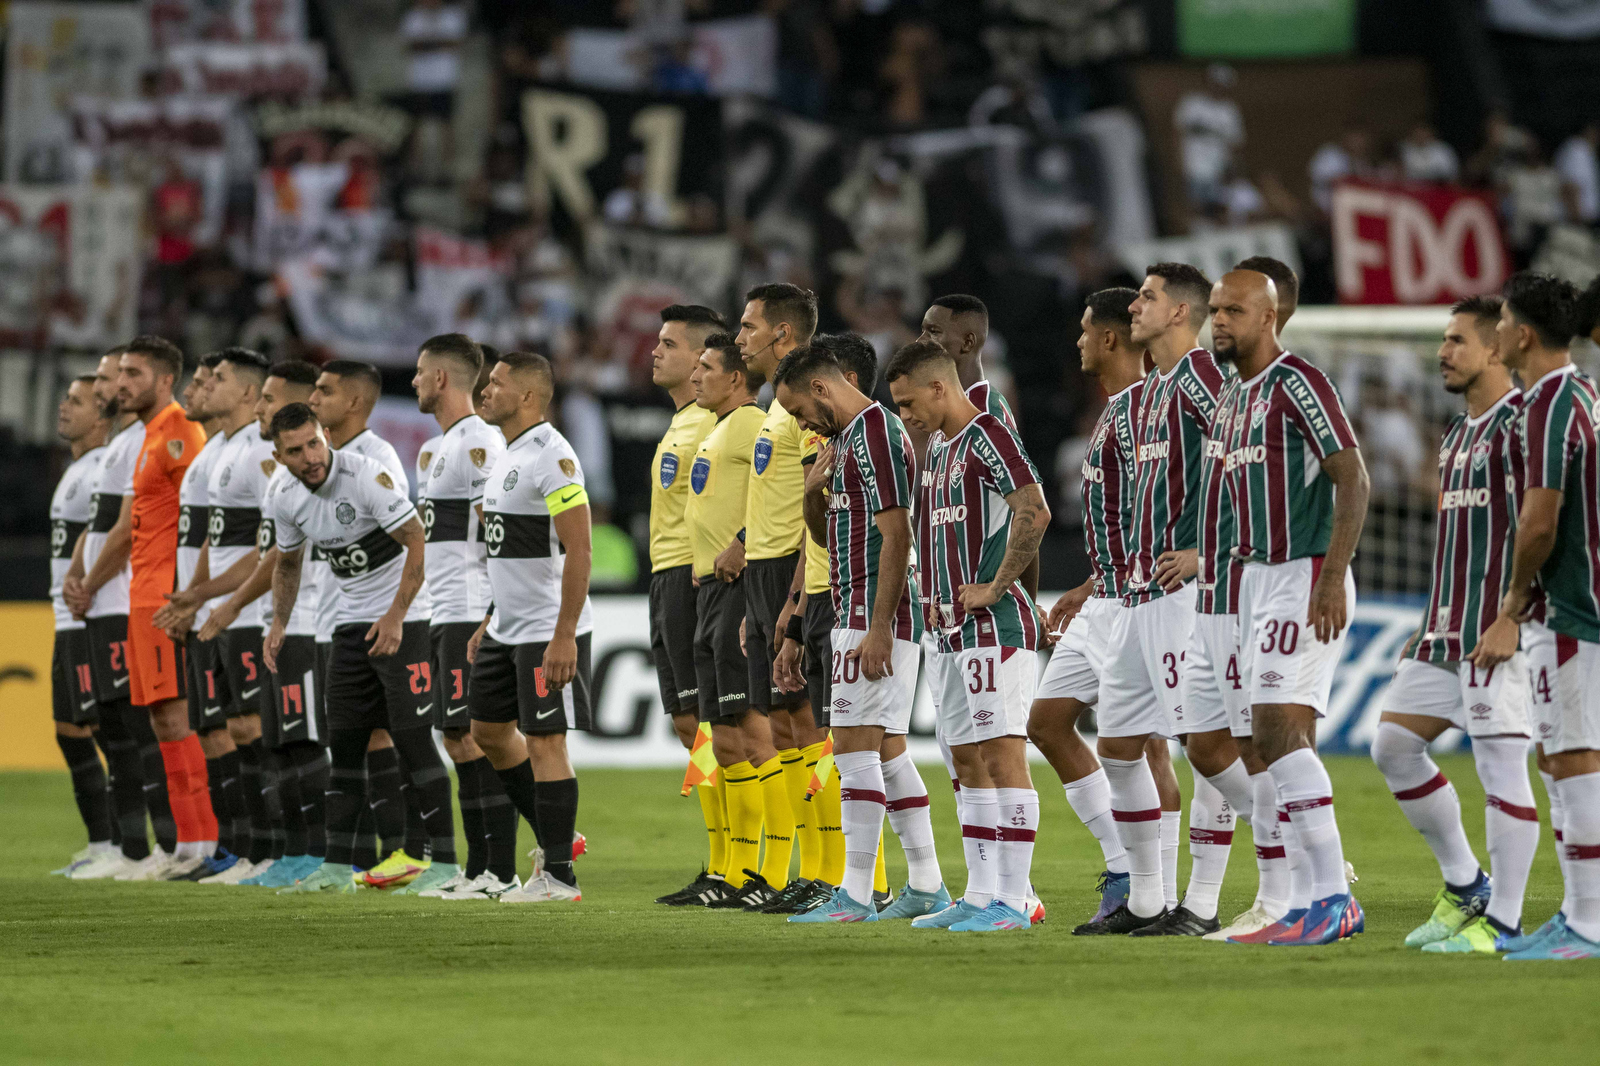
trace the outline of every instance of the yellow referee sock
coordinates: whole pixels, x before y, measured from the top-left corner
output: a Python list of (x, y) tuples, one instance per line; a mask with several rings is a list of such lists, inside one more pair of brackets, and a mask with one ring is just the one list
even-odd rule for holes
[(792, 855), (795, 820), (790, 804), (780, 755), (770, 759), (757, 769), (763, 806), (765, 853), (761, 863), (760, 874), (772, 888), (781, 889), (787, 884)]
[(779, 753), (783, 762), (786, 790), (796, 823), (795, 834), (800, 854), (799, 877), (804, 880), (813, 880), (817, 878), (822, 859), (821, 838), (817, 823), (815, 803), (806, 803), (806, 790), (823, 746), (820, 742), (800, 750), (788, 749)]
[(708, 872), (722, 877), (725, 873), (727, 862), (727, 831), (723, 795), (717, 786), (697, 785), (696, 789), (708, 835), (709, 849)]
[(728, 822), (730, 828), (726, 880), (734, 888), (742, 887), (748, 879), (744, 871), (758, 869), (763, 817), (763, 802), (761, 785), (756, 771), (746, 759), (723, 768), (722, 776), (726, 778)]
[(719, 767), (715, 786), (720, 824), (720, 864), (708, 872), (725, 879), (729, 869), (729, 850), (731, 834), (727, 785), (727, 770)]
[(841, 884), (845, 865), (845, 843), (841, 825), (842, 805), (841, 792), (838, 773), (833, 773), (824, 788), (809, 801), (816, 809), (814, 816), (821, 840), (822, 853), (818, 878), (826, 884), (836, 887)]

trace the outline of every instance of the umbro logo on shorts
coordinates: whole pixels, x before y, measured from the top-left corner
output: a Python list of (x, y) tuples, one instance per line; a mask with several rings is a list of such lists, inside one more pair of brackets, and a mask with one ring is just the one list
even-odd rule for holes
[(1487, 719), (1492, 712), (1492, 707), (1483, 703), (1476, 703), (1470, 709), (1471, 715), (1476, 719)]
[(844, 709), (849, 707), (853, 704), (848, 699), (840, 698), (834, 702), (833, 706), (838, 709)]
[(1260, 675), (1260, 680), (1268, 687), (1275, 687), (1278, 683), (1284, 679), (1282, 675), (1274, 671), (1269, 671)]
[(994, 712), (987, 710), (981, 710), (972, 716), (973, 720), (980, 725), (985, 724), (994, 717)]

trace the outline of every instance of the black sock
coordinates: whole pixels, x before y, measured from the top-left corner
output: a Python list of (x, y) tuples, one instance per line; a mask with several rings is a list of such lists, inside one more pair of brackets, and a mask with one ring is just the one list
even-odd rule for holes
[[(378, 841), (374, 831), (374, 820), (370, 806), (364, 806), (359, 812), (354, 840), (352, 864), (361, 870), (370, 869), (379, 862)], [(368, 786), (370, 794), (370, 780)], [(330, 780), (330, 792), (332, 787)]]
[(457, 781), (457, 797), (463, 831), (467, 843), (464, 873), (468, 879), (475, 878), (487, 868), (487, 841), (485, 837), (484, 819), (480, 794), (481, 786), (475, 762), (469, 761), (454, 764)]
[(537, 787), (533, 775), (530, 760), (524, 760), (511, 768), (496, 771), (504, 793), (519, 815), (526, 820), (535, 833), (536, 843), (540, 842), (537, 818)]
[(246, 857), (251, 863), (261, 863), (272, 857), (271, 825), (263, 789), (262, 758), (264, 748), (259, 738), (237, 748), (241, 761), (241, 789), (250, 824)]
[(270, 841), (270, 857), (275, 860), (283, 858), (286, 853), (286, 829), (282, 801), (279, 789), (279, 773), (273, 751), (267, 747), (264, 739), (253, 742), (260, 747), (260, 765), (262, 780), (262, 792), (268, 821)]
[(115, 800), (113, 774), (115, 769), (105, 735), (99, 728), (94, 728), (92, 736), (105, 762), (105, 792), (108, 815), (110, 841), (113, 846), (120, 846), (121, 838), (120, 818)]
[(213, 812), (217, 820), (217, 852), (232, 852), (232, 822), (223, 793), (223, 780), (225, 775), (221, 756), (207, 756), (205, 761), (207, 774), (207, 789)]
[(355, 860), (355, 833), (362, 811), (367, 808), (368, 777), (365, 767), (372, 753), (366, 751), (370, 730), (335, 730), (331, 731), (329, 750), (332, 762), (326, 799), (326, 861), (330, 863), (360, 865)]
[(327, 755), (321, 746), (312, 742), (297, 742), (288, 749), (292, 755), (299, 780), (300, 795), (307, 833), (306, 854), (321, 857), (326, 855), (326, 794), (329, 782), (329, 767)]
[(57, 733), (56, 739), (70, 773), (75, 800), (91, 844), (110, 841), (111, 824), (106, 777), (95, 742), (91, 737), (70, 737)]
[[(429, 851), (429, 837), (424, 826), (422, 798), (406, 770), (402, 758), (399, 776), (404, 815), (404, 848), (407, 854), (419, 859), (431, 857)], [(397, 754), (400, 747), (396, 744)]]
[(243, 855), (248, 842), (248, 823), (242, 790), (241, 774), (242, 768), (240, 753), (235, 749), (208, 761), (208, 786), (212, 791), (213, 808), (219, 824), (219, 847), (235, 855)]
[[(429, 854), (434, 862), (452, 864), (456, 862), (456, 846), (454, 815), (448, 773), (433, 741), (431, 730), (414, 728), (391, 734), (413, 797), (421, 809), (418, 816)], [(408, 827), (407, 852), (411, 855), (411, 835)]]
[(124, 721), (138, 749), (144, 803), (157, 844), (170, 855), (176, 850), (177, 832), (168, 794), (166, 768), (147, 710), (119, 701)]
[(487, 757), (481, 757), (472, 763), (465, 765), (468, 771), (476, 774), (479, 779), (481, 812), (486, 846), (486, 868), (503, 882), (509, 882), (516, 874), (518, 814)]
[(146, 812), (143, 788), (143, 770), (137, 746), (119, 703), (102, 704), (100, 708), (100, 735), (107, 755), (113, 806), (120, 829), (120, 845), (125, 858), (136, 861), (146, 857), (150, 854), (146, 823)]
[(366, 752), (367, 784), (375, 830), (379, 839), (378, 855), (385, 857), (404, 846), (405, 821), (406, 815), (397, 753), (390, 747)]
[(276, 772), (278, 798), (282, 814), (285, 855), (300, 856), (308, 854), (307, 831), (299, 771), (291, 752), (281, 746), (271, 752)]
[(568, 885), (577, 885), (572, 869), (572, 847), (578, 804), (578, 783), (575, 777), (558, 780), (537, 782), (536, 812), (539, 825), (539, 835), (545, 849), (545, 868), (551, 876)]

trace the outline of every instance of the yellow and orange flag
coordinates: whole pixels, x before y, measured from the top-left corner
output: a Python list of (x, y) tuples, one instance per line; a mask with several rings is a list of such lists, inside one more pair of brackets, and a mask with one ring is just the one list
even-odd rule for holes
[(690, 796), (697, 785), (715, 785), (718, 769), (713, 752), (711, 726), (707, 723), (700, 723), (691, 750), (689, 762), (681, 789), (681, 796), (686, 797)]
[(826, 787), (834, 769), (833, 741), (831, 729), (826, 737), (818, 760), (807, 788), (806, 798), (808, 802)]

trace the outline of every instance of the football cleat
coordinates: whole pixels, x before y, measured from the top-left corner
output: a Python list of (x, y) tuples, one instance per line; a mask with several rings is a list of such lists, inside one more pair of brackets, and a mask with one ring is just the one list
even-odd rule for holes
[(836, 887), (819, 879), (812, 882), (806, 894), (796, 902), (792, 913), (797, 914), (805, 913), (829, 902)]
[(951, 900), (945, 886), (941, 883), (938, 889), (932, 892), (916, 890), (907, 885), (889, 905), (879, 911), (879, 919), (886, 920), (913, 919), (942, 911), (951, 906)]
[(693, 902), (705, 907), (709, 907), (718, 902), (735, 895), (736, 889), (724, 879), (708, 877), (707, 882)]
[(1267, 940), (1270, 946), (1309, 946), (1329, 944), (1339, 940), (1351, 938), (1364, 931), (1364, 912), (1353, 896), (1349, 893), (1313, 901), (1303, 920), (1299, 933), (1287, 933)]
[(460, 872), (460, 868), (456, 863), (432, 862), (427, 869), (402, 886), (391, 891), (396, 895), (418, 895), (422, 892), (439, 887), (448, 882)]
[(887, 907), (892, 900), (890, 893), (886, 890), (875, 890), (872, 895), (872, 905), (880, 912)]
[(219, 848), (213, 855), (206, 856), (198, 867), (183, 879), (197, 883), (207, 878), (231, 868), (239, 859), (224, 849)]
[(1043, 903), (1034, 893), (1030, 885), (1029, 892), (1024, 901), (1024, 912), (1028, 915), (1031, 926), (1043, 923), (1046, 917), (1046, 909)]
[(1279, 919), (1265, 926), (1256, 932), (1227, 938), (1230, 943), (1249, 944), (1265, 944), (1275, 938), (1287, 936), (1299, 936), (1308, 908), (1297, 908), (1289, 911)]
[(1490, 879), (1480, 871), (1472, 885), (1459, 894), (1446, 887), (1439, 889), (1434, 898), (1434, 909), (1428, 920), (1405, 937), (1404, 944), (1408, 947), (1420, 947), (1426, 944), (1448, 939), (1467, 924), (1485, 913), (1490, 895)]
[(1564, 922), (1561, 929), (1534, 946), (1505, 955), (1506, 961), (1572, 961), (1586, 959), (1600, 959), (1600, 942), (1592, 941), (1580, 935)]
[(88, 844), (73, 855), (67, 864), (48, 873), (53, 876), (68, 876), (75, 870), (84, 866), (102, 854), (121, 854), (109, 842), (93, 842)]
[(323, 862), (311, 873), (291, 886), (279, 889), (276, 894), (290, 894), (313, 893), (330, 890), (343, 894), (355, 894), (359, 889), (352, 867), (348, 865)]
[(1027, 915), (996, 898), (981, 913), (949, 926), (951, 932), (976, 932), (1025, 930), (1032, 927)]
[(1520, 931), (1504, 932), (1497, 928), (1486, 915), (1469, 923), (1453, 936), (1445, 940), (1426, 944), (1421, 949), (1427, 953), (1476, 953), (1493, 955), (1505, 951), (1506, 943), (1521, 936)]
[(458, 869), (457, 873), (447, 881), (430, 888), (420, 890), (415, 893), (418, 897), (431, 898), (441, 898), (473, 883), (487, 876), (487, 872), (480, 874), (478, 878), (468, 878), (463, 869)]
[(1147, 917), (1135, 916), (1125, 904), (1119, 906), (1107, 917), (1078, 926), (1073, 931), (1073, 935), (1081, 936), (1090, 935), (1122, 935), (1158, 923), (1168, 912), (1164, 906), (1157, 914)]
[[(253, 871), (237, 882), (240, 886), (251, 887), (268, 887), (268, 874), (283, 861), (267, 858), (256, 864)], [(280, 869), (272, 880), (277, 880), (283, 877), (285, 872)], [(294, 883), (295, 879), (279, 882), (280, 886)]]
[(870, 903), (865, 904), (856, 902), (842, 886), (835, 889), (828, 903), (801, 914), (792, 915), (786, 920), (790, 923), (847, 923), (877, 921), (880, 916), (876, 907)]
[(574, 831), (572, 849), (572, 858), (575, 859), (587, 853), (587, 848), (586, 837), (580, 832)]
[(88, 862), (74, 868), (65, 876), (72, 880), (91, 880), (115, 878), (119, 874), (131, 869), (136, 863), (125, 858), (118, 849), (92, 857)]
[(486, 871), (470, 881), (465, 881), (456, 888), (437, 897), (446, 900), (460, 900), (495, 901), (507, 892), (520, 888), (521, 884), (514, 874), (510, 882), (503, 882), (493, 874)]
[(768, 914), (783, 914), (800, 913), (795, 908), (795, 903), (810, 896), (812, 881), (796, 878), (788, 883), (775, 899), (761, 908), (760, 912)]
[(167, 881), (190, 881), (195, 879), (191, 875), (203, 868), (208, 857), (203, 855), (172, 861), (160, 879)]
[(161, 880), (174, 861), (172, 857), (158, 846), (144, 859), (137, 861), (120, 873), (114, 875), (114, 879), (120, 881), (152, 881)]
[(655, 903), (671, 906), (682, 906), (699, 902), (698, 895), (712, 879), (706, 869), (702, 868), (696, 878), (683, 888), (656, 898)]
[(978, 916), (984, 913), (987, 908), (980, 908), (968, 903), (963, 899), (958, 899), (950, 905), (939, 911), (913, 918), (911, 922), (912, 929), (948, 929), (956, 924)]
[(1128, 899), (1131, 881), (1130, 876), (1127, 872), (1113, 874), (1110, 870), (1105, 870), (1099, 875), (1096, 890), (1100, 895), (1100, 900), (1097, 910), (1087, 924), (1101, 922), (1121, 906), (1125, 905)]
[(221, 873), (210, 875), (201, 879), (199, 883), (204, 884), (211, 884), (238, 885), (255, 874), (259, 870), (264, 868), (255, 865), (245, 858), (239, 857), (237, 861)]
[(372, 887), (387, 889), (401, 887), (410, 883), (431, 867), (430, 860), (413, 858), (401, 848), (370, 869), (360, 875), (362, 882)]
[(552, 877), (547, 873), (542, 873), (539, 877), (530, 879), (525, 885), (505, 892), (497, 897), (499, 903), (577, 902), (583, 900), (579, 887), (568, 885)]
[(746, 878), (745, 883), (727, 895), (705, 905), (709, 909), (751, 909), (750, 904), (764, 905), (776, 897), (777, 893), (759, 873), (747, 869), (743, 871)]
[(1563, 912), (1558, 911), (1534, 932), (1508, 940), (1503, 950), (1508, 954), (1526, 951), (1541, 945), (1546, 941), (1563, 933), (1566, 927), (1566, 920)]
[(1169, 912), (1157, 922), (1132, 931), (1129, 935), (1137, 937), (1176, 936), (1201, 937), (1220, 930), (1220, 922), (1215, 918), (1201, 918), (1181, 905)]
[(1205, 935), (1203, 939), (1217, 941), (1226, 941), (1238, 937), (1253, 935), (1276, 923), (1278, 920), (1256, 903), (1251, 909), (1235, 917), (1228, 926)]

